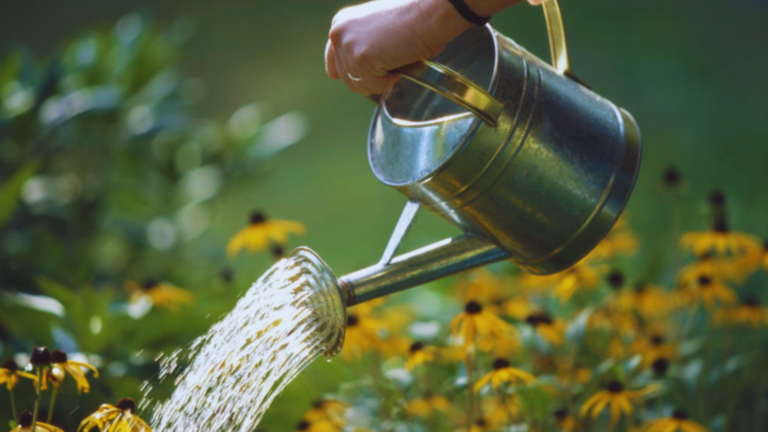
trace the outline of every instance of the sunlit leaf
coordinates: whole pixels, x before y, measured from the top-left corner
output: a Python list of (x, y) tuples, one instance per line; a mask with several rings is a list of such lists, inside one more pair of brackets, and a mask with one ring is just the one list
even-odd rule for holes
[(21, 189), (25, 182), (34, 175), (38, 168), (38, 162), (34, 160), (16, 171), (12, 177), (0, 187), (0, 227), (2, 227), (12, 215), (16, 209), (20, 201), (20, 195)]

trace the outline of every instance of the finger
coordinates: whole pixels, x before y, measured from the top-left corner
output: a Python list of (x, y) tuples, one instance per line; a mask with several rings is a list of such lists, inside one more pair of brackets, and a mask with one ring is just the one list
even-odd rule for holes
[(337, 70), (340, 77), (351, 91), (362, 94), (366, 96), (372, 94), (371, 90), (366, 87), (361, 81), (355, 81), (350, 77), (362, 78), (354, 74), (358, 73), (351, 71), (344, 59), (344, 57), (337, 52), (336, 58)]
[(326, 46), (325, 55), (325, 62), (326, 72), (328, 76), (332, 79), (340, 79), (336, 65), (336, 55), (333, 46), (330, 39), (329, 39)]
[(399, 78), (399, 74), (391, 72), (390, 73), (386, 73), (382, 76), (377, 76), (373, 75), (369, 76), (365, 76), (363, 83), (375, 94), (382, 94), (389, 90)]

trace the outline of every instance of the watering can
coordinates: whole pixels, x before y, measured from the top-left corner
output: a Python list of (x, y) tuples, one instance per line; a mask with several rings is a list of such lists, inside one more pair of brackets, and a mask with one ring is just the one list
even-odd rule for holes
[[(487, 25), (468, 30), (448, 45), (441, 55), (397, 70), (402, 77), (378, 102), (369, 131), (368, 150), (370, 166), (379, 181), (400, 191), (409, 199), (379, 263), (337, 279), (324, 262), (305, 247), (297, 252), (311, 257), (336, 285), (347, 307), (478, 266), (509, 259), (527, 271), (542, 275), (563, 271), (587, 255), (609, 231), (627, 203), (639, 170), (641, 149), (639, 129), (631, 114), (595, 93), (571, 72), (558, 0), (546, 0), (543, 5), (549, 35), (552, 65), (545, 63)], [(464, 234), (395, 257), (397, 249), (421, 207), (432, 212), (463, 230)]]

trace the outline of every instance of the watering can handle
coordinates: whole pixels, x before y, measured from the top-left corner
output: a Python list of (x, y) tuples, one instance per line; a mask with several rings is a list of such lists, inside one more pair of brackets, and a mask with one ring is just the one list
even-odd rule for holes
[[(401, 76), (439, 94), (475, 114), (491, 126), (495, 128), (497, 120), (503, 109), (503, 104), (496, 99), (484, 89), (460, 74), (443, 65), (427, 60), (423, 60), (400, 68), (395, 71)], [(546, 21), (551, 51), (552, 63), (557, 72), (583, 84), (571, 71), (563, 22), (558, 0), (545, 0), (542, 5)]]

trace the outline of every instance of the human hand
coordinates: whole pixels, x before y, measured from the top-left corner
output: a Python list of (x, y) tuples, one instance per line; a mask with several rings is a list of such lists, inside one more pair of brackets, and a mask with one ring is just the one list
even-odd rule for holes
[[(325, 52), (326, 72), (333, 79), (341, 79), (351, 91), (366, 95), (383, 93), (397, 81), (398, 75), (392, 71), (398, 68), (440, 54), (448, 43), (472, 25), (461, 16), (447, 0), (378, 0), (345, 8), (338, 12), (333, 19)], [(481, 16), (490, 16), (517, 3), (522, 0), (464, 0), (472, 11)], [(532, 4), (539, 4), (544, 0), (526, 0)]]

